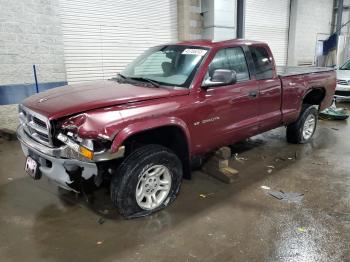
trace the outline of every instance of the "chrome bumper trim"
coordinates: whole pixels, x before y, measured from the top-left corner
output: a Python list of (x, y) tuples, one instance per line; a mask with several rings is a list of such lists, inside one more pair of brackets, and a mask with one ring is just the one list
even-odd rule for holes
[[(43, 154), (46, 155), (57, 158), (72, 158), (70, 153), (71, 149), (66, 145), (56, 148), (52, 148), (44, 145), (38, 142), (30, 137), (26, 134), (22, 125), (17, 128), (17, 137), (19, 141), (27, 147), (34, 150), (38, 151)], [(119, 158), (124, 157), (125, 151), (125, 147), (121, 146), (116, 153), (111, 153), (108, 151), (97, 153), (95, 153), (93, 161), (84, 158), (84, 162), (95, 162), (106, 161)]]
[(68, 147), (67, 146), (63, 146), (58, 148), (52, 148), (39, 143), (35, 140), (30, 137), (26, 134), (22, 125), (18, 126), (18, 127), (16, 132), (18, 140), (27, 147), (34, 150), (38, 151), (43, 154), (46, 155), (57, 158), (64, 157), (62, 153), (63, 152), (65, 152)]
[[(23, 129), (25, 129), (27, 133), (31, 133), (32, 139), (39, 141), (38, 142), (50, 147), (53, 147), (52, 138), (50, 134), (51, 132), (51, 128), (50, 121), (44, 116), (20, 104), (18, 107), (19, 113), (19, 118), (20, 122), (22, 125)], [(46, 124), (46, 128), (44, 128), (36, 124), (34, 120), (36, 118)], [(47, 136), (47, 142), (46, 139), (42, 139), (40, 134)]]
[(344, 96), (338, 95), (334, 95), (335, 98), (340, 99), (346, 100), (350, 100), (350, 96)]
[(90, 163), (81, 161), (74, 159), (70, 159), (58, 158), (46, 155), (35, 149), (29, 148), (26, 144), (22, 143), (21, 145), (24, 155), (34, 157), (37, 159), (39, 156), (39, 163), (44, 163), (41, 161), (47, 160), (51, 162), (50, 166), (44, 164), (40, 164), (39, 167), (40, 173), (56, 184), (60, 187), (73, 191), (77, 192), (76, 189), (71, 188), (72, 181), (67, 171), (72, 170), (77, 167), (82, 167), (82, 171), (81, 176), (86, 180), (98, 174), (98, 169), (96, 163)]

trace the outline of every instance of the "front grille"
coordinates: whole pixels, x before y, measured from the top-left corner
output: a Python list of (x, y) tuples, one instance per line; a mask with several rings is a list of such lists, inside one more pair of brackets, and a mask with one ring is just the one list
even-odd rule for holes
[(337, 84), (342, 85), (350, 85), (350, 81), (346, 80), (343, 80), (339, 79), (338, 81), (337, 79)]
[(52, 146), (52, 142), (50, 134), (49, 122), (48, 122), (47, 118), (31, 110), (30, 110), (23, 106), (19, 106), (19, 118), (25, 132), (35, 140), (43, 144), (48, 146)]
[(36, 117), (33, 117), (33, 122), (39, 126), (43, 128), (47, 129), (47, 125), (46, 122), (45, 122), (40, 119)]
[(335, 91), (335, 95), (344, 96), (350, 96), (350, 91)]

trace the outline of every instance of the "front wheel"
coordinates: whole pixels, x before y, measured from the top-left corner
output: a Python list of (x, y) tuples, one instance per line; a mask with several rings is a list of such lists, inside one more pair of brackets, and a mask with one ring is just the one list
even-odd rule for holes
[(182, 164), (178, 157), (170, 150), (160, 145), (147, 145), (137, 149), (128, 156), (119, 167), (117, 172), (112, 179), (111, 184), (111, 199), (121, 215), (127, 218), (139, 217), (151, 214), (164, 208), (172, 202), (176, 197), (179, 191), (182, 178)]
[(318, 111), (315, 106), (309, 105), (303, 105), (303, 107), (300, 115), (296, 122), (293, 123), (287, 126), (287, 141), (290, 143), (299, 144), (303, 144), (309, 142), (312, 138), (315, 132), (317, 124), (318, 115)]

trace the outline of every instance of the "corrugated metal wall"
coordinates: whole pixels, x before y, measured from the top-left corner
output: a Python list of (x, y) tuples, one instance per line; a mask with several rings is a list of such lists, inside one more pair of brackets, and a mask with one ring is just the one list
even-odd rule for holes
[(171, 0), (164, 0), (160, 1), (152, 0), (138, 0), (134, 1), (126, 0), (104, 0), (100, 1), (88, 0), (77, 0), (73, 1), (65, 0), (60, 0), (61, 15), (65, 58), (68, 84), (69, 83), (111, 78), (125, 67), (124, 66), (149, 47), (159, 44), (175, 41), (177, 41), (177, 1)]
[(275, 59), (277, 65), (286, 65), (287, 61), (288, 43), (289, 16), (290, 0), (246, 0), (245, 9), (245, 37), (246, 39), (263, 41), (268, 43), (274, 55)]

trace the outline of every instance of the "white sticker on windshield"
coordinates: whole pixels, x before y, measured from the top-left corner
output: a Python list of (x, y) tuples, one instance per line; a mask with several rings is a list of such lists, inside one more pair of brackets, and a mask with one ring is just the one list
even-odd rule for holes
[(186, 49), (181, 53), (187, 55), (191, 55), (204, 56), (207, 52), (207, 50), (201, 49)]

